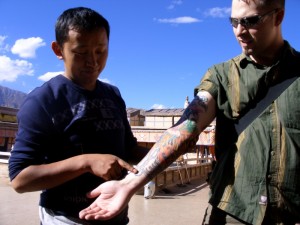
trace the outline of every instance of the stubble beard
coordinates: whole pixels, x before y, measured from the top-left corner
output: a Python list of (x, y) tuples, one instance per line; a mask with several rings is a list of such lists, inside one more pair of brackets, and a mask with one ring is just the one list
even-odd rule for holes
[(250, 54), (253, 53), (252, 49), (250, 49), (246, 47), (245, 47), (243, 48), (242, 49), (243, 53), (248, 56), (252, 55)]

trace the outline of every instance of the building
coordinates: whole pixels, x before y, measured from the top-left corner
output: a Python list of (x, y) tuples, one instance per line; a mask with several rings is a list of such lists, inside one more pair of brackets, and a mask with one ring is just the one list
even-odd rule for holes
[(4, 107), (0, 107), (0, 151), (3, 152), (10, 152), (11, 149), (14, 143), (17, 130), (17, 120), (16, 115), (18, 111), (18, 109)]
[(144, 126), (145, 120), (144, 110), (132, 108), (128, 108), (126, 109), (127, 113), (127, 118), (130, 124), (130, 126)]
[[(172, 126), (176, 124), (183, 114), (185, 109), (183, 108), (178, 108), (174, 109), (151, 109), (147, 111), (143, 111), (143, 118), (145, 122), (143, 126), (131, 126), (134, 135), (137, 139), (138, 143), (143, 146), (151, 148), (158, 140), (165, 130)], [(189, 151), (197, 154), (197, 157), (203, 156), (207, 156), (209, 155), (214, 156), (215, 127), (215, 121), (213, 121), (210, 126), (205, 129), (199, 136), (199, 138), (194, 149), (192, 149)]]

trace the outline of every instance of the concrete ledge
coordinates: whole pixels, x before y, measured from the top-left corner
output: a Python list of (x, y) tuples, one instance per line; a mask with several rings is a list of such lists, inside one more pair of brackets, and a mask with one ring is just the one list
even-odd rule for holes
[(8, 164), (8, 161), (11, 154), (10, 152), (6, 152), (0, 151), (0, 163)]
[(211, 170), (211, 163), (200, 163), (202, 164), (185, 165), (179, 166), (175, 165), (171, 166), (155, 177), (155, 181), (157, 189), (158, 188), (165, 188), (168, 186), (172, 186), (172, 185), (188, 183), (190, 180), (199, 179), (206, 179), (207, 175)]
[[(184, 186), (194, 180), (201, 180), (205, 181), (207, 177), (207, 175), (211, 170), (212, 167), (210, 162), (207, 163), (189, 164), (179, 166), (178, 166), (175, 161), (172, 165), (162, 172), (156, 176), (153, 180), (155, 183), (155, 187), (156, 185), (155, 191), (156, 193), (162, 190), (166, 190), (175, 186)], [(144, 188), (140, 188), (136, 193), (138, 195), (143, 195), (144, 193)]]

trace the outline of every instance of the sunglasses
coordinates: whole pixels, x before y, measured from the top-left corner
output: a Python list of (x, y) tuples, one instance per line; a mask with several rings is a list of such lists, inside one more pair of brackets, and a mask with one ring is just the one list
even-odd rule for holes
[(240, 19), (236, 18), (232, 18), (232, 17), (229, 18), (231, 25), (235, 28), (237, 28), (238, 24), (239, 24), (245, 28), (250, 28), (255, 26), (260, 22), (261, 22), (264, 17), (268, 15), (272, 14), (278, 11), (280, 9), (276, 8), (278, 9), (273, 9), (273, 10), (266, 13), (262, 15), (258, 15), (246, 17)]

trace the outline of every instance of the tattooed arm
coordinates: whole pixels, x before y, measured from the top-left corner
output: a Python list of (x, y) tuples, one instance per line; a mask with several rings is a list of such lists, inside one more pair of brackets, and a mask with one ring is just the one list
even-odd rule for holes
[(196, 144), (200, 133), (211, 123), (215, 116), (216, 110), (216, 105), (212, 96), (207, 92), (199, 92), (197, 95), (187, 108), (179, 121), (172, 127), (166, 130), (161, 137), (144, 158), (137, 166), (139, 173), (137, 174), (128, 174), (122, 181), (110, 181), (103, 184), (89, 193), (88, 196), (92, 198), (98, 197), (91, 206), (85, 209), (80, 212), (80, 218), (90, 220), (107, 220), (118, 214), (121, 210), (125, 208), (133, 194), (166, 168), (181, 155), (185, 153)]
[(215, 103), (211, 95), (207, 92), (200, 92), (194, 99), (190, 104), (179, 121), (172, 127), (165, 131), (161, 137), (153, 147), (147, 156), (138, 164), (137, 169), (139, 170), (139, 174), (142, 174), (148, 177), (149, 181), (166, 168), (173, 162), (181, 155), (185, 153), (194, 146), (198, 140), (199, 135), (211, 122), (215, 116)]

